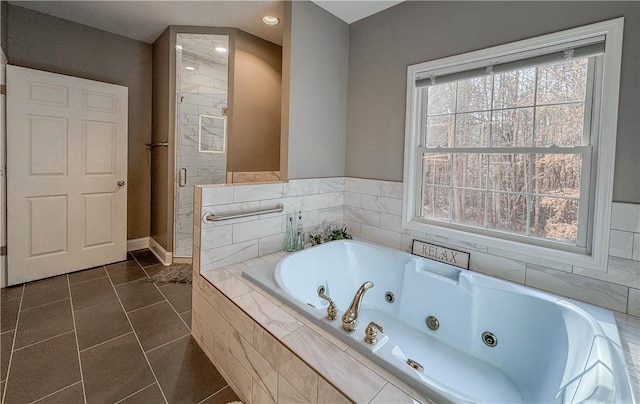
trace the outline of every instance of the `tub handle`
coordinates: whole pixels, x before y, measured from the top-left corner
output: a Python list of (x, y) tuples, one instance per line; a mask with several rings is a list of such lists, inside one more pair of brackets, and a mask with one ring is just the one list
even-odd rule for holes
[(324, 285), (321, 285), (318, 289), (318, 295), (321, 299), (325, 300), (330, 304), (327, 308), (327, 317), (326, 315), (327, 320), (332, 321), (336, 320), (338, 310), (336, 305), (335, 304), (332, 299), (324, 294), (325, 290), (325, 289)]
[(366, 328), (365, 333), (365, 337), (364, 339), (366, 343), (373, 345), (377, 343), (377, 333), (380, 332), (384, 332), (384, 328), (376, 323), (372, 321), (373, 322), (370, 322)]

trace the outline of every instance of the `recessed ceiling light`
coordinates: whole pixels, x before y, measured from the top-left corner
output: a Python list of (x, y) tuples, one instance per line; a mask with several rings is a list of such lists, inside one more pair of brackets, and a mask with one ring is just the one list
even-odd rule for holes
[(275, 25), (279, 24), (280, 20), (279, 18), (274, 16), (267, 15), (262, 18), (263, 23), (267, 24), (268, 25)]
[(190, 71), (194, 71), (196, 69), (193, 67), (189, 66), (185, 66), (185, 69)]
[(224, 53), (227, 52), (227, 48), (221, 46), (217, 46), (216, 45), (215, 50), (220, 53)]

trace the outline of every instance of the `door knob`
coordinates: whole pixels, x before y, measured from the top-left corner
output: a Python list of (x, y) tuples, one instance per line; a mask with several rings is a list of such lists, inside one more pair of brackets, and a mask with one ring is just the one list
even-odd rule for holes
[(121, 180), (117, 182), (117, 184), (119, 187), (123, 187), (125, 185), (125, 181)]

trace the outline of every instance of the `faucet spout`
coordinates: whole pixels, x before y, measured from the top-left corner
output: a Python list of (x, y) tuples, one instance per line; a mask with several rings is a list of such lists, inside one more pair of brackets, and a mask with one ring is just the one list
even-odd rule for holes
[(349, 332), (356, 330), (357, 326), (357, 318), (359, 313), (362, 300), (367, 289), (371, 288), (375, 285), (371, 281), (367, 281), (360, 286), (353, 299), (350, 305), (345, 312), (342, 317), (342, 323), (343, 329)]

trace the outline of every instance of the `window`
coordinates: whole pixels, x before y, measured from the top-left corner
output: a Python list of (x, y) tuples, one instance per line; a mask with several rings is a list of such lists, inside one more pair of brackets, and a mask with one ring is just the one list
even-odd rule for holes
[(612, 188), (621, 46), (622, 19), (619, 19), (409, 67), (405, 175), (405, 196), (403, 216), (404, 227), (501, 248), (520, 248), (523, 254), (538, 256), (542, 253), (553, 259), (603, 270), (606, 264)]

